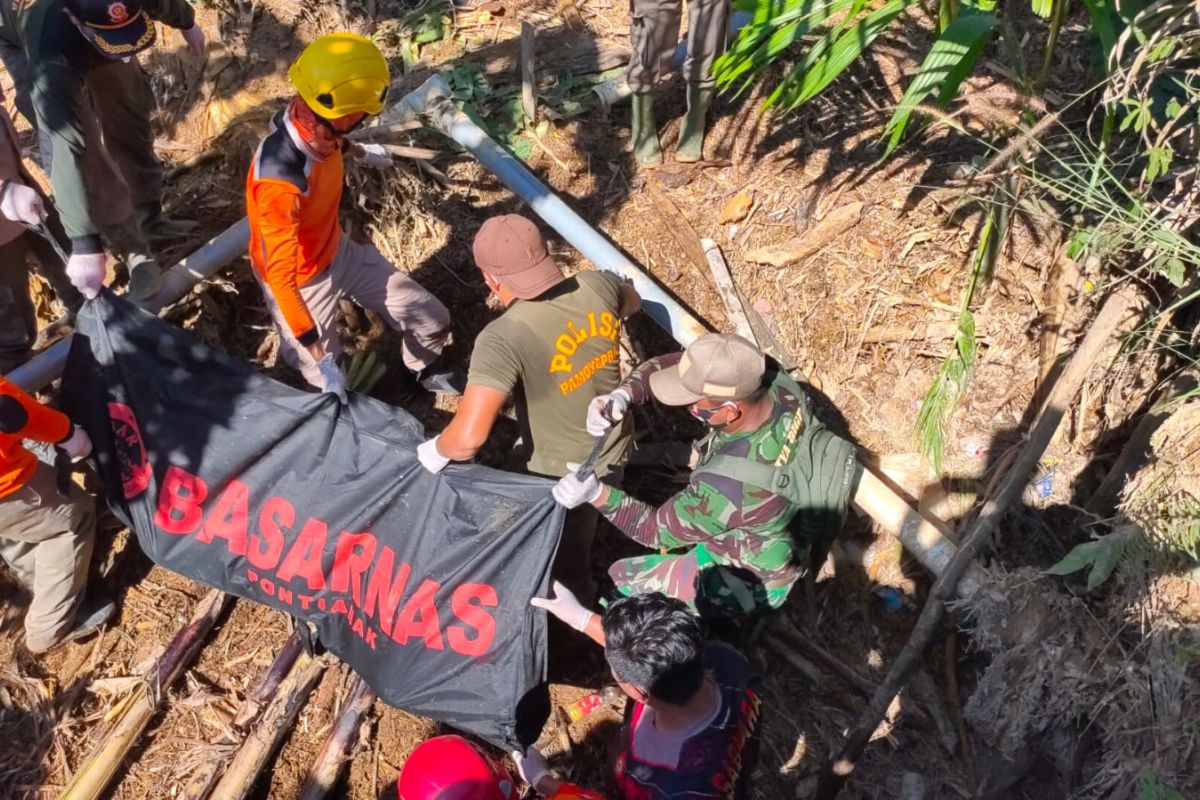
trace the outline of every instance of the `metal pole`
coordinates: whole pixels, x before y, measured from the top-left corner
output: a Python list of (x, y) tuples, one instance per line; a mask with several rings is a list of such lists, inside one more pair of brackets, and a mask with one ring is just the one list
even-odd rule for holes
[[(145, 308), (155, 312), (183, 296), (198, 282), (213, 275), (239, 255), (245, 253), (249, 242), (248, 219), (244, 218), (211, 240), (163, 274), (161, 290)], [(38, 391), (59, 377), (64, 368), (72, 337), (66, 337), (7, 374), (6, 377), (28, 393)]]
[(452, 100), (445, 80), (439, 75), (431, 78), (403, 99), (381, 119), (381, 124), (391, 124), (415, 116), (423, 117), (431, 126), (448, 136), (465, 148), (514, 192), (528, 203), (534, 212), (549, 224), (599, 269), (615, 273), (630, 281), (641, 297), (644, 311), (685, 346), (711, 330), (687, 310), (607, 239), (584, 220), (560, 198), (537, 179), (522, 162), (499, 145), (467, 116)]

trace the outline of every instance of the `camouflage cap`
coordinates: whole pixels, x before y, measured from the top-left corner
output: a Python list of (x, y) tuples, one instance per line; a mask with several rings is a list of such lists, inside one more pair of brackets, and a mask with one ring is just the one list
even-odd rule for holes
[(667, 405), (678, 406), (692, 404), (703, 398), (719, 401), (743, 399), (761, 387), (766, 367), (765, 356), (754, 344), (735, 334), (720, 333), (704, 335), (688, 346), (678, 364), (652, 373), (649, 378), (650, 389), (656, 399)]

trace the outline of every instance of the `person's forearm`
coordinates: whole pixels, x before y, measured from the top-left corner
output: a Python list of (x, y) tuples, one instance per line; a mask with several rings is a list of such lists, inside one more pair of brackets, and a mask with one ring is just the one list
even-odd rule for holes
[(606, 646), (606, 639), (603, 628), (603, 620), (600, 614), (593, 612), (582, 632), (586, 635), (602, 648)]
[(600, 494), (593, 503), (608, 521), (630, 538), (647, 547), (660, 547), (659, 526), (655, 507), (634, 498), (618, 489), (603, 485)]
[(464, 436), (460, 429), (456, 429), (453, 422), (438, 436), (436, 446), (438, 453), (444, 457), (454, 461), (463, 461), (472, 460), (482, 447), (483, 440), (477, 440)]

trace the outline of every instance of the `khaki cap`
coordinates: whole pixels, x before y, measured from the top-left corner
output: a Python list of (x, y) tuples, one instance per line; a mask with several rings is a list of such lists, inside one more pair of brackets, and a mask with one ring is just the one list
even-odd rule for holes
[(675, 406), (689, 405), (703, 398), (719, 401), (738, 400), (748, 396), (761, 387), (766, 367), (765, 356), (754, 344), (736, 334), (718, 333), (701, 337), (688, 346), (677, 364), (651, 374), (649, 378), (650, 389), (656, 399), (665, 404)]
[(474, 240), (473, 252), (477, 267), (500, 280), (516, 297), (526, 300), (536, 298), (566, 278), (549, 253), (543, 236), (535, 224), (523, 216), (511, 214), (488, 218), (481, 226)]

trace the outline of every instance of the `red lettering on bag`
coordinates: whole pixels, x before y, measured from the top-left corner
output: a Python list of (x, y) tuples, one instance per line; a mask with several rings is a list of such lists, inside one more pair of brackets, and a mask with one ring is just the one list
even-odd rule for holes
[(461, 626), (449, 626), (446, 631), (447, 640), (452, 650), (462, 655), (471, 656), (481, 656), (487, 652), (494, 638), (496, 625), (494, 617), (483, 609), (483, 607), (497, 607), (498, 599), (495, 589), (488, 584), (464, 583), (455, 589), (451, 598), (451, 611), (462, 623), (475, 631), (475, 636), (468, 635), (468, 628)]
[(249, 486), (233, 478), (218, 497), (215, 504), (206, 517), (202, 528), (196, 537), (200, 542), (210, 542), (215, 538), (227, 539), (229, 552), (238, 555), (246, 555), (247, 549), (249, 505)]
[[(328, 534), (328, 527), (325, 522), (311, 517), (306, 523), (285, 557), (277, 573), (280, 580), (289, 582), (297, 575), (304, 577), (310, 591), (325, 589), (325, 577), (322, 569), (321, 560)], [(319, 607), (323, 610), (323, 601), (318, 597)]]
[[(376, 617), (382, 629), (387, 631), (392, 629), (397, 608), (411, 572), (411, 565), (403, 562), (395, 569), (395, 552), (385, 544), (371, 572), (363, 608), (366, 615), (373, 616), (378, 602), (379, 612)], [(396, 572), (393, 579), (393, 568)]]
[(272, 570), (278, 565), (284, 542), (284, 531), (295, 523), (295, 510), (291, 503), (284, 498), (271, 496), (264, 504), (259, 515), (258, 531), (252, 534), (249, 539), (246, 555), (250, 563), (259, 569)]
[(406, 644), (409, 638), (415, 636), (421, 638), (429, 649), (440, 650), (444, 649), (434, 596), (440, 586), (435, 580), (425, 579), (401, 611), (391, 634), (392, 639), (402, 645)]
[(181, 468), (172, 465), (167, 468), (159, 493), (158, 505), (153, 521), (154, 525), (167, 533), (182, 535), (193, 533), (200, 525), (203, 514), (201, 505), (208, 493), (207, 486), (203, 480)]
[(362, 591), (363, 575), (367, 572), (375, 555), (377, 544), (376, 538), (371, 532), (353, 533), (344, 530), (338, 538), (330, 584), (331, 591), (344, 593), (350, 591), (354, 603), (359, 606), (363, 606)]
[(331, 613), (338, 614), (346, 614), (348, 610), (348, 606), (344, 599), (338, 597), (334, 602), (330, 610)]

